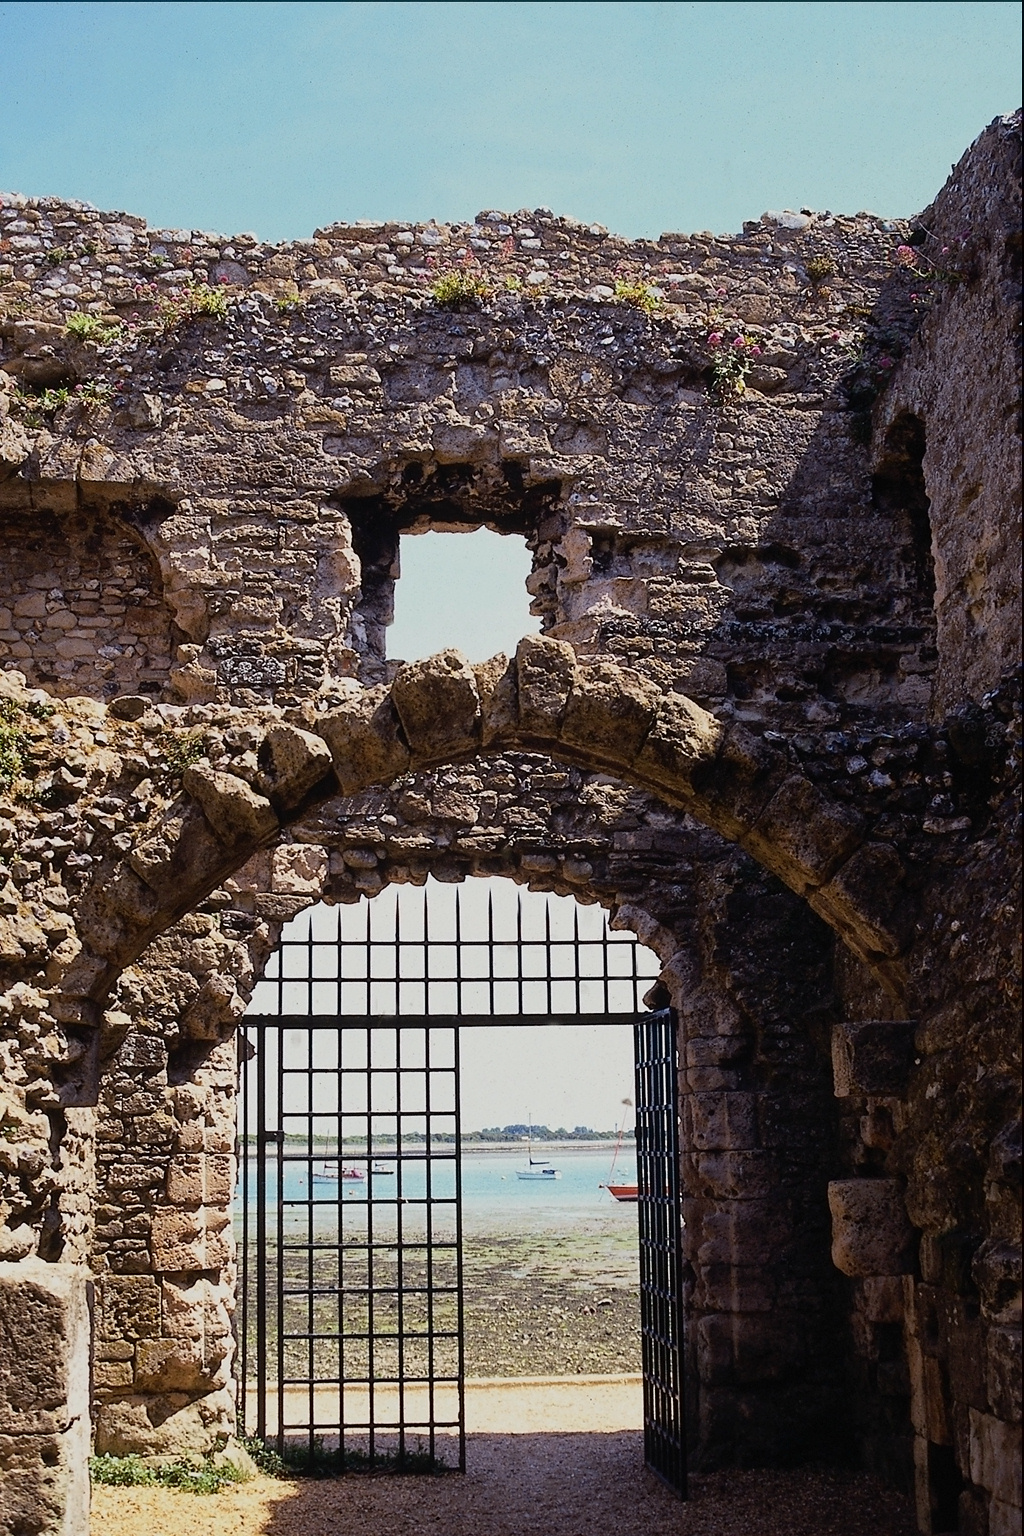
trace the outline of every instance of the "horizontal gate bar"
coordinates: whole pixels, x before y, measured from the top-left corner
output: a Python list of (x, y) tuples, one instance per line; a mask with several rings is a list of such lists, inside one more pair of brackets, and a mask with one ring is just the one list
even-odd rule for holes
[(627, 1013), (613, 1014), (606, 1013), (578, 1014), (568, 1012), (528, 1014), (493, 1014), (367, 1015), (247, 1014), (240, 1021), (242, 1027), (254, 1026), (311, 1030), (319, 1029), (418, 1028), (466, 1027), (471, 1028), (535, 1026), (635, 1026), (638, 1011), (633, 1010)]

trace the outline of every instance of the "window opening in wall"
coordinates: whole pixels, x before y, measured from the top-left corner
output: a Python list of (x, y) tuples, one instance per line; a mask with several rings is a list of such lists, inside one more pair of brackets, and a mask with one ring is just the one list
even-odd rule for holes
[(458, 648), (472, 661), (484, 660), (502, 650), (511, 655), (523, 634), (540, 632), (539, 620), (529, 612), (530, 599), (526, 585), (532, 569), (531, 556), (523, 538), (480, 528), (473, 532), (404, 534), (399, 544), (400, 576), (394, 592), (394, 620), (386, 635), (387, 658), (414, 661), (449, 647)]
[[(449, 1461), (464, 1432), (463, 1387), (478, 1378), (637, 1376), (641, 1368), (637, 1211), (646, 1240), (645, 1404), (665, 1430), (648, 1437), (648, 1460), (678, 1486), (682, 1462), (659, 1463), (665, 1445), (681, 1451), (678, 1290), (671, 1261), (678, 1249), (678, 1173), (675, 1156), (674, 1039), (665, 1015), (643, 1014), (642, 999), (660, 969), (657, 957), (630, 934), (611, 931), (604, 910), (489, 879), (453, 887), (430, 881), (425, 891), (394, 887), (355, 907), (314, 907), (288, 924), (253, 998), (245, 1028), (239, 1127), (243, 1169), (236, 1215), (241, 1257), (242, 1408), (247, 1427), (280, 1443), (320, 1439), (354, 1455), (418, 1454)], [(669, 1097), (652, 1115), (639, 1108), (650, 1142), (638, 1176), (633, 1104), (638, 1088), (646, 1100)]]

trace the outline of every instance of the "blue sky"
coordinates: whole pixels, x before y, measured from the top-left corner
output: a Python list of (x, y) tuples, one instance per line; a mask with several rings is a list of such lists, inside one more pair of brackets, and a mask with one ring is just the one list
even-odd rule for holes
[(656, 235), (665, 229), (732, 231), (767, 207), (808, 206), (907, 214), (925, 205), (969, 142), (992, 117), (1019, 104), (1020, 7), (1007, 3), (646, 3), (461, 0), (449, 3), (1, 3), (0, 39), (5, 101), (0, 143), (0, 187), (34, 195), (59, 194), (140, 213), (154, 223), (299, 239), (333, 218), (469, 218), (482, 208), (552, 207), (631, 235)]

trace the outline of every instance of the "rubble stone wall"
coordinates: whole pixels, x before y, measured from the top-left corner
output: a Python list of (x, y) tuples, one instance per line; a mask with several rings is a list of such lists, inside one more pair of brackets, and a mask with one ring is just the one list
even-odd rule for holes
[[(6, 1274), (95, 1277), (93, 1408), (98, 1443), (113, 1450), (205, 1449), (231, 1430), (235, 1026), (284, 921), (313, 900), (355, 901), (393, 881), (499, 874), (601, 903), (659, 953), (681, 1024), (692, 1454), (704, 1467), (850, 1454), (915, 1489), (921, 1529), (1001, 1536), (1019, 1517), (1020, 1175), (1016, 822), (1019, 770), (1013, 417), (1018, 117), (986, 129), (920, 221), (769, 213), (736, 235), (627, 243), (540, 210), (456, 227), (333, 226), (289, 247), (168, 230), (51, 199), (0, 198), (0, 619), (7, 669), (0, 672), (0, 959), (3, 965), (0, 1250)], [(403, 534), (484, 526), (527, 538), (544, 636), (472, 667), (454, 651), (404, 667), (386, 644)], [(34, 1529), (11, 1504), (0, 1530), (83, 1530), (67, 1442)], [(46, 1449), (16, 1417), (3, 1453), (13, 1471)]]

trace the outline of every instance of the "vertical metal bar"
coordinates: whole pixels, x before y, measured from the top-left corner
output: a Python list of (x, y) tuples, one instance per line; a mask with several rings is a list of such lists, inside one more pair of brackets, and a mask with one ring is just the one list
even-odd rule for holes
[[(308, 1415), (311, 1456), (315, 1438), (315, 1388), (316, 1374), (315, 1343), (317, 1310), (315, 1266), (316, 1252), (316, 1232), (313, 1173), (313, 1152), (315, 1131), (314, 1102), (314, 1051), (315, 1029), (311, 1027), (307, 1030), (305, 1071), (306, 1173), (306, 1332)], [(312, 977), (313, 963), (312, 938), (313, 925), (311, 914), (308, 928), (307, 965), (307, 983), (308, 1015), (312, 1012)]]
[(250, 1282), (249, 1245), (249, 1172), (248, 1143), (249, 1129), (248, 1036), (243, 1025), (236, 1033), (238, 1090), (240, 1102), (236, 1134), (238, 1181), (241, 1192), (241, 1237), (238, 1267), (238, 1298), (239, 1316), (238, 1363), (239, 1377), (236, 1409), (240, 1426), (244, 1434), (247, 1428), (247, 1409), (246, 1392), (250, 1362), (249, 1341), (249, 1288)]
[(496, 986), (495, 975), (495, 949), (494, 930), (493, 889), (489, 887), (487, 901), (487, 951), (489, 1012), (492, 1017), (495, 1011)]
[[(342, 1162), (344, 1089), (346, 1060), (344, 1052), (344, 1037), (341, 1022), (335, 1019), (337, 1078), (335, 1105), (336, 1129), (335, 1165), (338, 1173), (335, 1217), (337, 1253), (337, 1290), (335, 1302), (335, 1311), (338, 1345), (337, 1379), (339, 1448), (343, 1459), (345, 1450), (343, 1429), (345, 1418), (344, 1392), (345, 1374), (345, 1281), (344, 1218), (342, 1202), (343, 1184), (341, 1177)], [(340, 951), (338, 951), (338, 967), (340, 975)]]
[(454, 1074), (455, 1134), (455, 1221), (456, 1263), (456, 1317), (457, 1339), (456, 1344), (458, 1411), (458, 1467), (464, 1473), (466, 1469), (464, 1301), (464, 1273), (462, 1195), (462, 1131), (461, 1108), (461, 1029), (457, 1024), (454, 1029), (453, 1052)]
[(258, 1027), (257, 1068), (256, 1193), (256, 1362), (259, 1375), (257, 1417), (257, 1435), (264, 1440), (267, 1434), (266, 1409), (268, 1364), (267, 1357), (267, 1189), (266, 1066), (266, 1043), (271, 1021), (262, 1021)]
[[(396, 1202), (395, 1214), (396, 1236), (396, 1281), (397, 1299), (399, 1431), (399, 1456), (404, 1459), (406, 1452), (406, 1378), (404, 1236), (403, 1206), (400, 1197)], [(402, 1104), (402, 1031), (400, 1023), (395, 1024), (395, 1063), (396, 1134), (400, 1137), (403, 1113)], [(372, 1162), (369, 1176), (372, 1181)]]
[[(367, 1373), (369, 1456), (371, 1465), (375, 1462), (377, 1449), (375, 1380), (376, 1376), (376, 1361), (375, 1342), (376, 1320), (375, 1298), (376, 1272), (374, 1248), (376, 1231), (373, 1206), (367, 1190), (366, 1213), (366, 1351)], [(368, 1019), (366, 1031), (366, 1145), (369, 1149), (373, 1096), (373, 1027)], [(370, 916), (368, 911), (367, 920), (369, 933)]]
[(278, 1424), (277, 1447), (279, 1454), (283, 1452), (285, 1412), (285, 1334), (287, 1323), (285, 1307), (285, 1271), (286, 1265), (284, 1216), (285, 1172), (284, 1153), (285, 1147), (283, 1118), (284, 1094), (285, 1030), (279, 1026), (276, 1071), (276, 1116), (278, 1124), (275, 1130), (276, 1163), (275, 1170), (277, 1248), (277, 1277), (276, 1292), (277, 1314), (277, 1420)]
[(425, 1031), (424, 1050), (425, 1080), (425, 1223), (426, 1257), (427, 1323), (429, 1453), (432, 1461), (436, 1456), (436, 1401), (435, 1306), (433, 1202), (434, 1198), (433, 1161), (432, 1058), (432, 1031), (429, 1023)]
[(518, 1011), (521, 1016), (524, 1012), (523, 957), (522, 905), (522, 894), (521, 889), (517, 889), (516, 924), (516, 951), (518, 986)]
[(461, 901), (462, 889), (461, 885), (455, 885), (454, 927), (455, 931), (456, 1014), (461, 1015), (463, 1011), (462, 942), (461, 911)]
[(550, 1019), (553, 1008), (552, 972), (551, 900), (550, 893), (545, 898), (544, 912), (545, 918), (545, 961), (546, 983), (546, 1011)]

